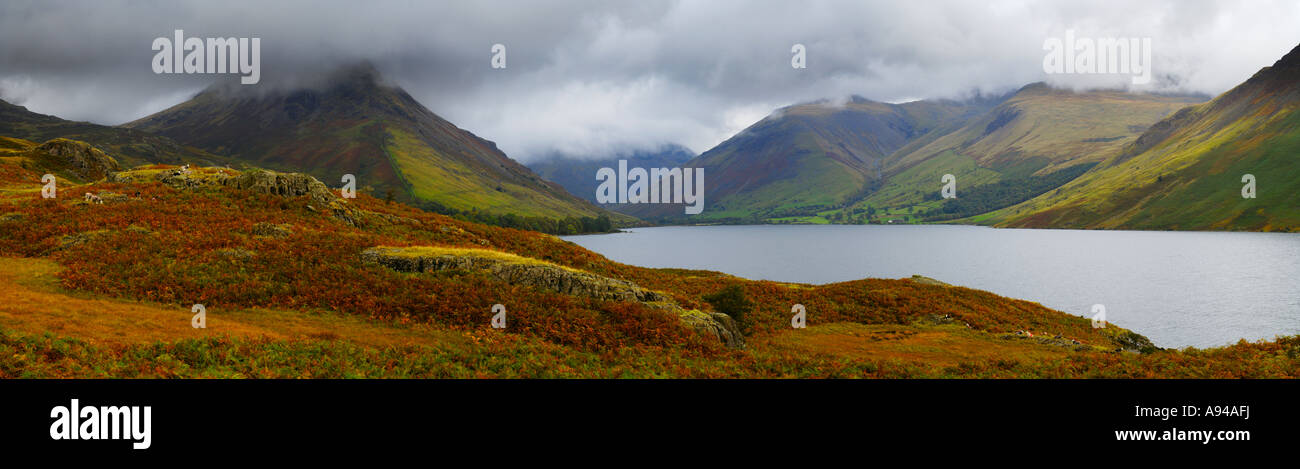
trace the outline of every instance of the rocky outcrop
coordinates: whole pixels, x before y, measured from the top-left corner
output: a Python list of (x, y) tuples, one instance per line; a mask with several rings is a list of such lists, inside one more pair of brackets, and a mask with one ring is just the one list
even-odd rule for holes
[(1096, 350), (1093, 346), (1079, 342), (1078, 340), (1061, 337), (1060, 335), (1053, 336), (1041, 335), (1036, 336), (1028, 331), (1019, 330), (1014, 333), (1005, 333), (998, 336), (1004, 340), (1021, 340), (1033, 343), (1064, 348), (1077, 352), (1083, 352)]
[(906, 279), (917, 283), (929, 285), (944, 286), (951, 286), (953, 285), (932, 278), (923, 276), (918, 274), (914, 274), (911, 278)]
[(237, 177), (226, 180), (223, 184), (244, 190), (286, 197), (309, 196), (312, 203), (307, 209), (315, 211), (327, 210), (332, 216), (352, 226), (359, 226), (362, 222), (362, 213), (349, 205), (324, 184), (312, 176), (300, 173), (282, 173), (259, 169), (252, 169), (243, 172)]
[(685, 324), (702, 334), (715, 337), (729, 348), (740, 349), (745, 348), (744, 337), (735, 321), (727, 314), (714, 312), (706, 313), (696, 310), (681, 312), (679, 316)]
[(487, 272), (506, 283), (533, 286), (565, 294), (612, 301), (664, 302), (669, 299), (660, 293), (644, 289), (630, 282), (564, 268), (554, 264), (513, 262), (485, 257), (445, 254), (420, 255), (411, 253), (401, 248), (390, 248), (380, 247), (366, 250), (362, 254), (363, 261), (376, 263), (401, 272), (431, 272), (449, 270), (457, 270)]
[(226, 185), (231, 186), (244, 190), (286, 197), (294, 197), (308, 195), (313, 202), (326, 206), (340, 199), (326, 185), (310, 175), (299, 173), (282, 173), (258, 169), (252, 169), (243, 172), (238, 176), (222, 182)]
[(82, 179), (90, 181), (100, 179), (112, 172), (120, 169), (117, 161), (102, 151), (84, 142), (60, 138), (48, 141), (37, 146), (31, 150), (33, 158), (39, 161), (44, 161), (57, 167), (64, 167)]
[(684, 310), (666, 295), (640, 287), (631, 282), (597, 275), (528, 258), (482, 250), (457, 250), (462, 251), (483, 251), (483, 256), (458, 252), (441, 252), (436, 249), (388, 247), (377, 247), (365, 250), (361, 255), (362, 261), (378, 264), (400, 272), (416, 273), (455, 270), (487, 273), (504, 282), (514, 285), (527, 285), (565, 294), (610, 301), (636, 301), (678, 316), (685, 325), (704, 335), (716, 338), (729, 348), (745, 348), (744, 338), (737, 324), (730, 316), (720, 313), (707, 313), (696, 310)]
[(284, 173), (260, 169), (252, 169), (241, 171), (207, 168), (187, 168), (155, 170), (151, 169), (127, 171), (112, 173), (107, 176), (108, 182), (127, 183), (153, 180), (178, 189), (192, 189), (217, 186), (232, 187), (241, 190), (283, 197), (309, 196), (308, 210), (316, 212), (325, 211), (341, 221), (353, 226), (362, 225), (363, 213), (350, 205), (321, 182), (310, 175), (299, 173)]

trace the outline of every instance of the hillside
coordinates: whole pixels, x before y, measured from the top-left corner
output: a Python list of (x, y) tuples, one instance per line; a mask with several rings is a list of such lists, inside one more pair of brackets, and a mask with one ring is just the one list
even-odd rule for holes
[[(808, 214), (849, 203), (874, 190), (884, 178), (884, 158), (898, 149), (936, 129), (951, 125), (978, 114), (997, 103), (997, 99), (980, 98), (962, 102), (944, 100), (888, 104), (855, 97), (844, 103), (826, 101), (796, 105), (780, 109), (684, 165), (705, 168), (705, 212), (683, 221), (736, 220), (758, 220)], [(657, 205), (631, 208), (627, 212), (648, 219), (680, 219), (682, 211), (680, 206)]]
[[(617, 168), (619, 160), (626, 160), (629, 168), (636, 167), (647, 168), (674, 168), (682, 165), (697, 155), (683, 146), (670, 144), (654, 151), (634, 151), (608, 157), (588, 158), (575, 157), (562, 154), (554, 154), (539, 158), (526, 165), (544, 179), (559, 184), (569, 192), (597, 204), (595, 196), (598, 182), (595, 176), (599, 168)], [(617, 204), (609, 204), (604, 207), (617, 211), (627, 210), (629, 206)]]
[(32, 112), (26, 108), (0, 100), (0, 136), (42, 142), (58, 138), (67, 138), (86, 142), (104, 151), (111, 152), (123, 165), (132, 166), (149, 163), (181, 164), (185, 162), (192, 162), (210, 165), (229, 163), (229, 159), (194, 148), (181, 145), (169, 138), (133, 129), (70, 121), (56, 117)]
[[(36, 156), (14, 154), (0, 158), (0, 284), (0, 377), (1123, 377), (1295, 377), (1300, 341), (1292, 337), (1207, 350), (1158, 350), (1139, 335), (1119, 327), (1093, 328), (1089, 321), (1032, 303), (924, 279), (869, 279), (821, 286), (754, 281), (714, 272), (643, 268), (616, 263), (552, 236), (461, 221), (363, 195), (347, 201), (310, 176), (260, 170), (158, 165), (113, 172), (93, 184), (64, 183), (57, 199), (41, 199), (38, 180), (44, 165)], [(705, 297), (733, 286), (752, 306), (723, 315)], [(808, 329), (790, 329), (790, 304), (807, 305)], [(489, 326), (497, 303), (510, 314), (504, 331)], [(192, 328), (194, 304), (205, 305), (206, 328)], [(84, 193), (95, 194), (102, 203), (85, 201)]]
[[(10, 164), (22, 169), (43, 175), (47, 173), (68, 181), (81, 182), (93, 182), (104, 178), (121, 167), (117, 160), (98, 149), (84, 142), (61, 138), (57, 138), (40, 144), (21, 139), (0, 136), (0, 157)], [(39, 179), (29, 182), (35, 184)]]
[(286, 171), (305, 171), (333, 186), (340, 185), (344, 173), (357, 176), (357, 188), (385, 198), (391, 189), (396, 200), (424, 202), (455, 210), (560, 218), (571, 216), (595, 216), (608, 213), (542, 179), (501, 152), (495, 144), (459, 128), (425, 108), (402, 89), (387, 84), (373, 67), (363, 64), (339, 70), (318, 84), (294, 89), (249, 90), (221, 82), (185, 102), (124, 126), (162, 135), (211, 152), (229, 156), (248, 165)]
[[(1013, 187), (1036, 187), (1036, 195), (1067, 181), (1094, 164), (1134, 142), (1147, 127), (1183, 107), (1204, 100), (1198, 97), (1141, 94), (1113, 91), (1077, 92), (1052, 88), (1040, 83), (1027, 85), (989, 112), (969, 120), (954, 131), (935, 135), (928, 141), (902, 149), (889, 157), (884, 165), (886, 181), (881, 188), (857, 204), (858, 208), (870, 207), (881, 213), (877, 218), (890, 218), (906, 209), (917, 218), (953, 218), (984, 212), (1028, 200), (1030, 194), (1007, 190)], [(938, 193), (945, 173), (954, 175), (957, 183), (957, 200), (944, 205)], [(1005, 187), (980, 188), (1001, 181)], [(969, 209), (958, 203), (974, 204)]]
[[(1088, 173), (1053, 192), (982, 218), (984, 222), (1011, 227), (1287, 231), (1300, 230), (1300, 115), (1295, 111), (1300, 102), (1300, 45), (1271, 66), (1262, 69), (1244, 83), (1206, 103), (1184, 109), (1158, 123)], [(1256, 177), (1257, 198), (1242, 198), (1243, 178), (1247, 173)]]

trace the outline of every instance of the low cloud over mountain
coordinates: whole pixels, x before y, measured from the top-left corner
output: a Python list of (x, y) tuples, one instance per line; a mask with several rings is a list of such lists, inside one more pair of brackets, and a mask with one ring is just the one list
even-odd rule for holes
[[(150, 68), (150, 41), (181, 28), (192, 37), (262, 37), (262, 88), (309, 82), (327, 68), (366, 59), (428, 107), (480, 136), (496, 141), (508, 155), (524, 161), (553, 152), (596, 156), (678, 142), (702, 153), (782, 105), (857, 94), (886, 102), (1009, 91), (1035, 80), (1067, 87), (1124, 86), (1127, 76), (1046, 75), (1042, 70), (1043, 41), (1072, 29), (1081, 37), (1152, 37), (1154, 79), (1150, 89), (1217, 94), (1240, 82), (1300, 42), (1300, 5), (1295, 2), (1196, 2), (1168, 0), (1136, 3), (1119, 1), (1046, 3), (941, 1), (903, 2), (612, 2), (580, 1), (542, 3), (503, 1), (405, 3), (198, 1), (149, 4), (108, 2), (6, 2), (0, 8), (0, 97), (50, 115), (109, 124), (131, 121), (183, 101), (218, 78), (211, 75), (154, 75)], [(807, 69), (791, 69), (791, 46), (797, 42), (807, 47)], [(507, 68), (490, 68), (491, 46), (507, 45)]]

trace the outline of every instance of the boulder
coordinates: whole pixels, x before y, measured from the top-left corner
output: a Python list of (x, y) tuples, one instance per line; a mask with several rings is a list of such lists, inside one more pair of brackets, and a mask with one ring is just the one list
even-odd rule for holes
[(727, 314), (714, 312), (706, 313), (696, 310), (681, 312), (679, 316), (684, 323), (698, 332), (707, 336), (715, 337), (727, 347), (735, 349), (745, 349), (744, 337), (735, 321)]
[(96, 194), (100, 199), (102, 201), (106, 203), (115, 203), (128, 201), (130, 197), (124, 194), (117, 193), (108, 191), (102, 191)]
[(230, 179), (224, 184), (244, 190), (286, 197), (295, 197), (305, 195), (309, 195), (312, 201), (326, 206), (340, 199), (326, 185), (313, 177), (302, 173), (282, 173), (258, 169), (251, 169), (243, 172), (238, 176)]
[(286, 197), (309, 196), (312, 204), (309, 208), (315, 209), (315, 205), (326, 207), (334, 217), (352, 226), (362, 225), (362, 213), (352, 207), (320, 181), (309, 175), (301, 173), (282, 173), (259, 169), (251, 169), (243, 172), (237, 177), (224, 181), (223, 184), (244, 190)]

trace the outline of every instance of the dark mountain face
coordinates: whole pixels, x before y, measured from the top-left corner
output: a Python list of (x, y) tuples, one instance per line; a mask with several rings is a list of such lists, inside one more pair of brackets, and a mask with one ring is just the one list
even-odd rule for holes
[(265, 91), (217, 85), (188, 101), (125, 126), (156, 133), (211, 152), (226, 155), (249, 164), (274, 169), (307, 172), (334, 185), (346, 174), (356, 175), (359, 188), (369, 187), (381, 196), (391, 190), (399, 199), (434, 202), (449, 208), (545, 216), (593, 215), (601, 211), (539, 177), (498, 150), (495, 144), (461, 129), (428, 110), (400, 88), (386, 84), (373, 68), (364, 64), (339, 71), (314, 87)]
[[(617, 168), (620, 160), (626, 160), (628, 167), (655, 168), (672, 168), (679, 167), (697, 155), (683, 146), (671, 144), (654, 151), (636, 151), (600, 158), (579, 158), (556, 153), (527, 164), (531, 169), (547, 180), (559, 184), (569, 192), (596, 204), (595, 194), (599, 183), (595, 175), (600, 168)], [(627, 205), (613, 204), (605, 207), (617, 211), (628, 209)]]
[(210, 165), (224, 163), (225, 159), (197, 149), (185, 147), (170, 139), (138, 130), (65, 120), (57, 117), (32, 112), (24, 107), (0, 101), (0, 135), (39, 142), (60, 138), (67, 138), (86, 142), (118, 159), (123, 165), (132, 166), (147, 163), (167, 163), (196, 162)]

